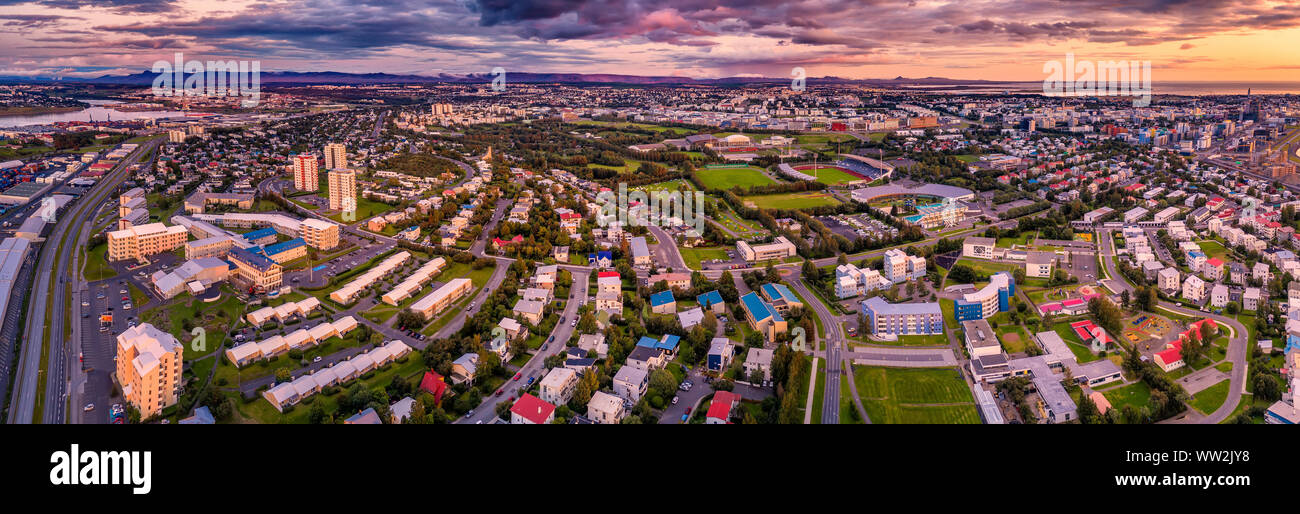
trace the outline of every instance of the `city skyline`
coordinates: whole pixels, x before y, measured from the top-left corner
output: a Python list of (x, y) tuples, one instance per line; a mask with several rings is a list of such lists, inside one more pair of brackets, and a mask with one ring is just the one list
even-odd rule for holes
[(1062, 3), (1045, 1), (1001, 2), (704, 2), (671, 1), (598, 3), (584, 1), (532, 3), (491, 1), (275, 2), (112, 1), (36, 0), (0, 2), (5, 48), (0, 54), (0, 76), (94, 77), (137, 73), (180, 52), (193, 59), (240, 59), (261, 61), (263, 71), (325, 71), (424, 75), (486, 73), (498, 65), (509, 72), (622, 74), (706, 78), (759, 76), (780, 78), (801, 66), (809, 77), (879, 78), (932, 76), (969, 80), (1039, 81), (1044, 78), (1043, 63), (1073, 52), (1079, 59), (1151, 61), (1156, 81), (1292, 81), (1300, 68), (1285, 50), (1300, 45), (1300, 7), (1293, 3), (1251, 0), (1228, 2), (1163, 1)]

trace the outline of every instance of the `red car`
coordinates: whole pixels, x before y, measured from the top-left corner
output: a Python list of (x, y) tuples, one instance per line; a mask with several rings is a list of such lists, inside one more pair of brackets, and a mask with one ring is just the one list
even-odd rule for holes
[(521, 373), (517, 373), (513, 378), (514, 381), (517, 381), (521, 379)]
[(499, 396), (503, 393), (503, 389), (499, 389), (495, 392), (495, 396)]

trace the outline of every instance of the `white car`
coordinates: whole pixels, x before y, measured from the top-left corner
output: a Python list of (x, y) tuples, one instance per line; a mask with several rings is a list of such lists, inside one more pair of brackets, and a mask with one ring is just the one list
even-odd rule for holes
[(671, 403), (674, 405), (675, 405), (679, 402), (679, 398), (678, 396), (674, 396), (672, 399)]
[(321, 361), (322, 359), (323, 358), (319, 356), (315, 356), (312, 362), (315, 363), (317, 363)]

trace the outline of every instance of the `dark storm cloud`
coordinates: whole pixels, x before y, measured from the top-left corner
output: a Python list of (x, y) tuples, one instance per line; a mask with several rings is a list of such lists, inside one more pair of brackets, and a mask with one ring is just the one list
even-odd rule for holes
[(0, 4), (86, 10), (101, 8), (117, 13), (139, 13), (130, 23), (94, 26), (44, 13), (0, 16), (0, 30), (39, 32), (27, 37), (80, 37), (86, 48), (117, 48), (123, 51), (193, 47), (215, 54), (274, 56), (323, 62), (372, 56), (399, 49), (427, 50), (431, 61), (482, 61), (485, 55), (514, 67), (547, 66), (587, 60), (592, 67), (632, 60), (626, 50), (648, 42), (677, 47), (657, 54), (654, 59), (669, 66), (750, 69), (773, 63), (879, 64), (894, 56), (929, 53), (951, 55), (978, 47), (981, 59), (1018, 49), (1065, 42), (1137, 47), (1189, 41), (1224, 34), (1300, 27), (1300, 6), (1295, 2), (1279, 4), (1263, 0), (1027, 0), (1023, 1), (953, 0), (940, 4), (893, 0), (373, 0), (271, 0), (198, 18), (175, 0), (0, 0)]
[(11, 14), (0, 15), (0, 20), (3, 26), (29, 29), (40, 28), (58, 25), (70, 19), (81, 19), (81, 18), (61, 16), (57, 15), (33, 15)]
[(35, 5), (48, 8), (79, 9), (86, 7), (106, 8), (118, 13), (164, 13), (176, 11), (178, 7), (178, 0), (21, 0), (17, 1), (9, 0), (0, 0), (0, 5)]

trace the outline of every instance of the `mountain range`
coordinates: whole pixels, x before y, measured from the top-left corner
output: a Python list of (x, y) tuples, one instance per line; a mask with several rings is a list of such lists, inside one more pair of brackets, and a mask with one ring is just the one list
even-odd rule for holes
[[(489, 83), (496, 77), (489, 72), (459, 75), (441, 74), (432, 76), (379, 73), (310, 72), (270, 71), (260, 73), (260, 83), (266, 85), (327, 85), (473, 83)], [(686, 77), (606, 74), (507, 72), (506, 83), (590, 83), (644, 85), (734, 85), (790, 82), (791, 78), (755, 77), (733, 77), (698, 79)], [(817, 78), (809, 77), (808, 82), (893, 86), (908, 85), (990, 85), (1015, 83), (1005, 81), (961, 80), (938, 77), (878, 79), (851, 79), (830, 76)], [(157, 74), (150, 70), (128, 75), (107, 75), (91, 78), (72, 78), (0, 76), (0, 82), (48, 82), (55, 81), (93, 84), (146, 86), (152, 84)]]

